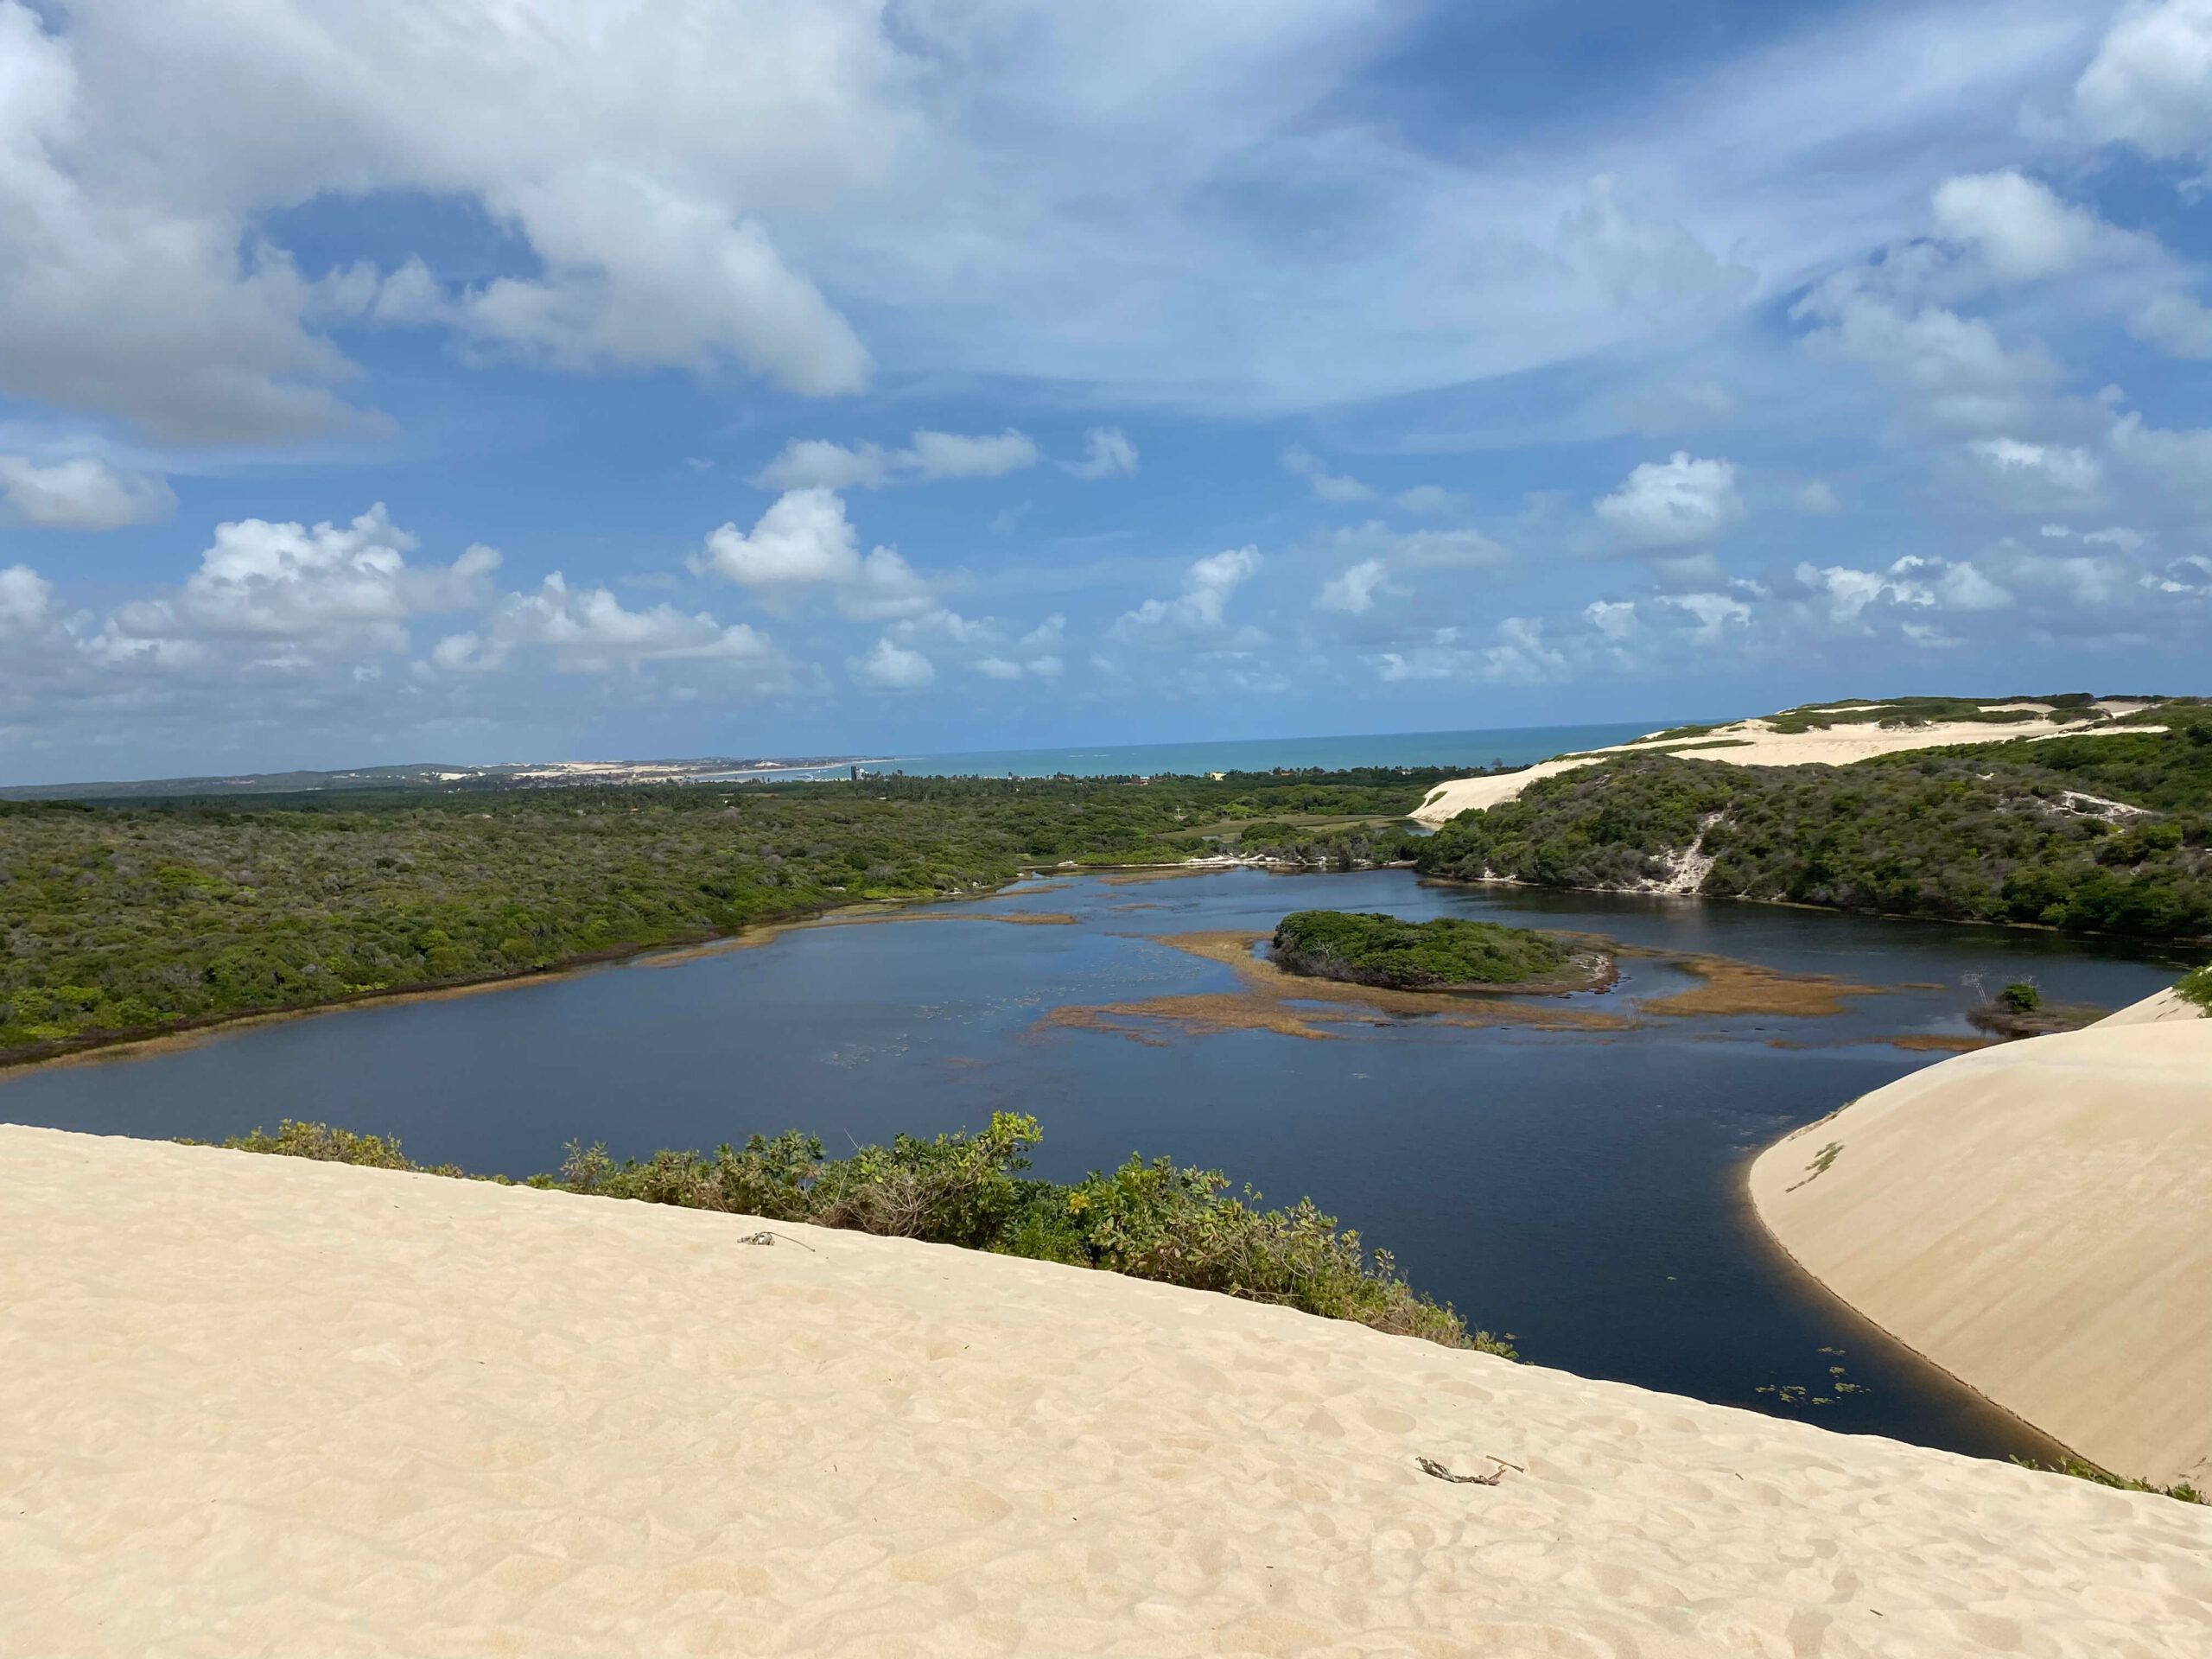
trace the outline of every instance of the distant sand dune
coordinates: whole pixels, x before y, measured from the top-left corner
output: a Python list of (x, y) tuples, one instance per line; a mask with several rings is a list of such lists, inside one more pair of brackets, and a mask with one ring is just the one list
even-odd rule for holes
[[(2164, 731), (2164, 726), (2099, 727), (2088, 728), (2039, 719), (2003, 725), (1959, 720), (1888, 730), (1874, 724), (1844, 725), (1795, 734), (1777, 733), (1767, 719), (1751, 719), (1725, 725), (1686, 741), (1696, 745), (1727, 743), (1728, 747), (1680, 748), (1678, 757), (1738, 766), (1846, 765), (1881, 755), (1935, 747), (2120, 731)], [(1534, 782), (1622, 754), (1666, 749), (1648, 738), (1573, 758), (1552, 760), (1507, 775), (1453, 779), (1435, 786), (1410, 816), (1417, 821), (1440, 825), (1468, 809), (1485, 810), (1514, 798)], [(2096, 706), (2114, 716), (2139, 712), (2145, 704), (2106, 702)], [(2049, 704), (1982, 704), (1991, 709), (2024, 709), (2051, 712)]]
[(2167, 992), (2082, 1031), (2007, 1044), (1945, 1061), (1883, 1088), (1770, 1147), (1752, 1166), (1750, 1188), (1762, 1217), (1800, 1262), (1861, 1312), (1957, 1376), (2096, 1463), (2122, 1474), (2212, 1486), (2212, 1022)]
[[(793, 1226), (761, 1248), (734, 1217), (168, 1145), (0, 1127), (0, 1654), (1481, 1655), (1491, 1656), (2202, 1656), (2212, 1636), (2212, 1510), (1459, 1353), (1271, 1307), (1069, 1268)], [(1420, 1471), (1421, 1456), (1498, 1484), (1448, 1484)]]

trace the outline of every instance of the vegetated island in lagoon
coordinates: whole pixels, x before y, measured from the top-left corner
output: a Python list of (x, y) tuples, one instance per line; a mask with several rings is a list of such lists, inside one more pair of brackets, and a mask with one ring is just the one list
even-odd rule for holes
[(1293, 974), (1402, 990), (1440, 992), (1506, 992), (1541, 995), (1610, 988), (1618, 976), (1611, 957), (1545, 932), (1450, 917), (1415, 924), (1383, 913), (1310, 910), (1286, 915), (1274, 929), (1269, 954), (1275, 965)]

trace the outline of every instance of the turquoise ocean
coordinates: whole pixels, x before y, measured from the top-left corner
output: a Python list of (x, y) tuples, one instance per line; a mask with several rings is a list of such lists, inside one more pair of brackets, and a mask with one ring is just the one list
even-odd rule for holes
[[(920, 776), (1020, 777), (1194, 775), (1214, 772), (1445, 766), (1468, 767), (1528, 764), (1565, 753), (1617, 744), (1680, 721), (1640, 722), (1354, 735), (1326, 735), (1121, 746), (1091, 745), (1057, 748), (926, 753), (881, 753), (859, 760), (865, 770)], [(790, 779), (845, 775), (850, 761), (747, 775)]]

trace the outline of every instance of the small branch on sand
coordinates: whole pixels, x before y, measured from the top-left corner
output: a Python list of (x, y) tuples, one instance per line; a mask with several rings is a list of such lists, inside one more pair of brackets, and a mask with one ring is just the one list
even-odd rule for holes
[(1506, 1469), (1526, 1473), (1522, 1467), (1491, 1455), (1488, 1459), (1499, 1466), (1488, 1475), (1460, 1475), (1452, 1473), (1445, 1465), (1425, 1456), (1417, 1456), (1416, 1463), (1425, 1474), (1453, 1484), (1472, 1484), (1491, 1486), (1498, 1485)]
[(814, 1253), (818, 1253), (813, 1247), (800, 1240), (766, 1230), (742, 1236), (738, 1242), (743, 1245), (772, 1246), (780, 1238)]

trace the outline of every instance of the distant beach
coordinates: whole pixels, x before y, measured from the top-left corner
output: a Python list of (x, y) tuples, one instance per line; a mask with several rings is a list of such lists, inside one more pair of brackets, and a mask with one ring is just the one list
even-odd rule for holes
[(851, 766), (920, 776), (1142, 776), (1243, 771), (1523, 765), (1564, 754), (1622, 743), (1670, 724), (1666, 719), (1603, 724), (1351, 735), (1327, 735), (1126, 746), (1093, 745), (1052, 748), (931, 753), (898, 753), (809, 766), (732, 773), (769, 780), (844, 776)]

